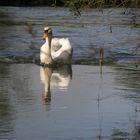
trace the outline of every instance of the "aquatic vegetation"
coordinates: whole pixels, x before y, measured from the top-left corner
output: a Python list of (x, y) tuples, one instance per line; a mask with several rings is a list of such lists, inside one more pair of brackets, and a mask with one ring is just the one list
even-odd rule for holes
[[(11, 18), (7, 13), (0, 11), (0, 26), (13, 24), (13, 22)], [(7, 20), (6, 21), (6, 19), (7, 19)]]
[(117, 7), (117, 8), (121, 7), (123, 8), (132, 7), (136, 8), (140, 6), (140, 4), (139, 0), (133, 0), (135, 1), (127, 0), (67, 0), (67, 4), (72, 12), (75, 14), (73, 15), (80, 16), (81, 14), (82, 9), (93, 8), (97, 8), (102, 11), (103, 8), (110, 7)]
[(140, 23), (133, 24), (131, 23), (126, 22), (126, 23), (119, 22), (117, 23), (112, 23), (112, 26), (118, 27), (116, 26), (120, 27), (118, 26), (122, 27), (120, 26), (125, 27), (131, 27), (140, 28)]
[(33, 26), (32, 22), (27, 22), (26, 24), (27, 28), (26, 29), (29, 34), (32, 34), (30, 35), (34, 38), (36, 35), (36, 31), (33, 27)]

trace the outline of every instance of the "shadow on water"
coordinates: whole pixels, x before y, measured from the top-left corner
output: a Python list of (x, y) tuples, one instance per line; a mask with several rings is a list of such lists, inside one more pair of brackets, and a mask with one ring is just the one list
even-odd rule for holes
[(117, 68), (118, 70), (116, 74), (117, 75), (115, 79), (118, 83), (121, 83), (119, 84), (124, 86), (123, 87), (122, 89), (120, 85), (120, 90), (124, 92), (119, 93), (121, 94), (120, 95), (130, 99), (134, 101), (135, 102), (140, 103), (140, 88), (139, 90), (140, 84), (140, 76), (139, 78), (140, 73), (139, 69), (138, 69), (134, 67), (130, 68), (127, 66), (128, 67), (123, 67), (119, 68), (119, 67)]
[[(132, 122), (132, 128), (133, 128), (131, 132), (128, 132), (127, 130), (120, 128), (115, 127), (112, 129), (112, 133), (110, 137), (111, 140), (130, 139), (139, 140), (140, 138), (140, 121), (139, 119), (140, 107), (139, 84), (140, 79), (139, 77), (140, 71), (136, 69), (128, 69), (128, 67), (122, 67), (114, 66), (111, 68), (115, 69), (115, 74), (114, 72), (115, 77), (114, 78), (117, 83), (118, 86), (119, 84), (119, 89), (117, 85), (117, 87), (115, 92), (118, 93), (115, 95), (118, 95), (130, 100), (131, 101), (133, 102), (133, 113), (129, 116), (130, 122), (131, 124)], [(99, 86), (97, 99), (93, 99), (97, 101), (98, 109), (98, 132), (97, 139), (100, 140), (109, 139), (107, 137), (105, 138), (103, 134), (103, 124), (104, 116), (101, 110), (103, 102), (111, 96), (103, 97), (105, 93), (104, 88), (104, 75), (105, 77), (103, 62), (102, 64), (100, 60), (99, 62), (100, 72), (100, 81), (98, 86)], [(124, 88), (121, 88), (122, 87)], [(119, 122), (118, 123), (119, 125)]]
[(9, 65), (5, 64), (0, 64), (0, 139), (8, 139), (12, 138), (12, 137), (14, 130), (14, 110), (10, 102), (11, 102), (8, 92), (8, 88), (5, 87), (6, 82), (8, 84), (9, 73), (10, 73), (9, 69)]

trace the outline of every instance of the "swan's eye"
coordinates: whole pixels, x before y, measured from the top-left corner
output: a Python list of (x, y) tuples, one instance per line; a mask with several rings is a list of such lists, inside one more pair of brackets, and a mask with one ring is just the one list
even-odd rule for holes
[(44, 33), (48, 33), (48, 30), (45, 30)]

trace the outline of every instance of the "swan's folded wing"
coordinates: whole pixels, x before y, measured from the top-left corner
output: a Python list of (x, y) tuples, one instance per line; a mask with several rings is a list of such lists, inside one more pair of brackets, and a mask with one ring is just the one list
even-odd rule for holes
[(59, 40), (60, 45), (61, 43), (62, 49), (61, 47), (62, 51), (66, 51), (70, 53), (71, 53), (72, 47), (68, 38), (62, 38), (60, 39)]
[(58, 38), (53, 38), (51, 43), (51, 47), (52, 51), (56, 52), (57, 51), (62, 47), (61, 43), (60, 43)]
[(72, 48), (70, 42), (68, 38), (63, 38), (59, 39), (55, 38), (52, 40), (52, 52), (51, 52), (53, 60), (57, 61), (58, 59), (58, 61), (61, 60), (69, 60), (71, 58), (72, 54)]

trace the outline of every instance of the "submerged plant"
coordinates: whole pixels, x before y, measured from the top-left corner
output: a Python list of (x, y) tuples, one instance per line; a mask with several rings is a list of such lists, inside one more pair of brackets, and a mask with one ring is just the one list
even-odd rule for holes
[(37, 44), (35, 40), (36, 35), (36, 31), (33, 27), (32, 23), (31, 22), (27, 22), (26, 24), (27, 28), (26, 29), (28, 33), (32, 36), (31, 45), (29, 45), (30, 50), (31, 49), (35, 49), (35, 45)]
[(66, 5), (71, 9), (69, 10), (75, 14), (73, 15), (80, 16), (81, 14), (81, 10), (83, 6), (83, 0), (67, 0)]
[(36, 32), (33, 28), (33, 26), (31, 22), (27, 22), (26, 24), (27, 28), (27, 32), (32, 35), (33, 39), (36, 35)]
[(120, 7), (124, 8), (131, 7), (135, 8), (140, 7), (140, 1), (138, 0), (132, 0), (134, 1), (130, 0), (67, 0), (66, 3), (70, 9), (70, 12), (71, 10), (74, 14), (75, 15), (79, 15), (77, 16), (81, 15), (81, 13), (82, 9), (89, 8), (96, 8), (101, 9), (107, 7)]

